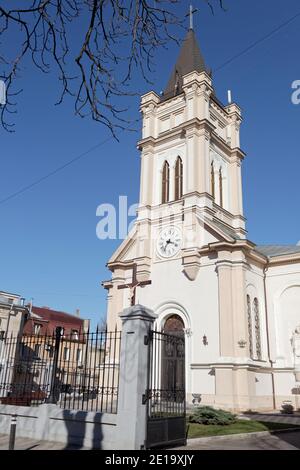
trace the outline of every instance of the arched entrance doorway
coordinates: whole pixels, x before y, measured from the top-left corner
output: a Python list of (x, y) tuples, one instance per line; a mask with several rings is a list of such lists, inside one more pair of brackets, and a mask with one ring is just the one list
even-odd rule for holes
[(184, 390), (185, 386), (185, 348), (184, 325), (183, 320), (177, 315), (175, 314), (168, 317), (165, 322), (163, 328), (164, 338), (162, 352), (162, 388), (170, 392), (175, 391)]

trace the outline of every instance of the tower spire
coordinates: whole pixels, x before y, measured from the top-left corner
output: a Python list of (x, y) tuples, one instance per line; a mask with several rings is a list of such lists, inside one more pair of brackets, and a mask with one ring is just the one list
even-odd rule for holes
[[(191, 72), (196, 71), (198, 72), (207, 71), (204, 59), (197, 43), (196, 37), (193, 29), (190, 27), (180, 49), (179, 55), (168, 82), (163, 94), (162, 99), (167, 99), (182, 92), (183, 76)], [(190, 14), (190, 26), (193, 26), (193, 18), (192, 16), (194, 11), (191, 7)]]

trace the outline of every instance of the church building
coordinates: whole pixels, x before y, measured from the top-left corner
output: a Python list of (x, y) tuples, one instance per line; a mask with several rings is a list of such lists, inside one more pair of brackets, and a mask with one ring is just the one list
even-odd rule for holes
[(245, 155), (240, 145), (241, 110), (237, 103), (222, 104), (216, 96), (211, 74), (199, 49), (194, 30), (190, 28), (183, 43), (176, 63), (163, 93), (149, 92), (141, 97), (141, 110), (143, 121), (142, 136), (138, 144), (141, 156), (140, 197), (136, 220), (133, 228), (107, 263), (113, 277), (102, 284), (108, 291), (108, 306), (107, 315), (108, 329), (121, 328), (120, 313), (131, 304), (140, 303), (157, 313), (156, 328), (164, 332), (185, 334), (186, 359), (185, 378), (188, 403), (197, 402), (220, 408), (238, 410), (266, 410), (279, 409), (285, 401), (300, 409), (300, 246), (257, 245), (247, 238), (246, 221), (243, 210), (243, 196), (241, 170)]

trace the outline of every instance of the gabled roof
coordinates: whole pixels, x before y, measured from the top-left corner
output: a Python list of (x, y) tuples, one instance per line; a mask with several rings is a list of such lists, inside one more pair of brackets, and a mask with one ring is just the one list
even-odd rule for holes
[(238, 235), (236, 233), (232, 228), (227, 225), (226, 225), (220, 221), (214, 219), (213, 224), (221, 229), (225, 234), (229, 236), (235, 240), (238, 240), (242, 238)]
[(282, 255), (287, 255), (291, 254), (300, 253), (300, 246), (298, 245), (257, 245), (254, 250), (258, 252), (269, 258)]
[(68, 313), (51, 309), (47, 307), (40, 307), (32, 306), (30, 315), (24, 327), (24, 334), (28, 334), (30, 335), (34, 334), (34, 324), (36, 323), (41, 325), (41, 329), (40, 334), (45, 335), (50, 335), (55, 334), (55, 330), (57, 326), (64, 327), (64, 335), (70, 335), (72, 332), (72, 330), (83, 331), (85, 324), (86, 320), (77, 316), (68, 314)]
[(78, 325), (80, 325), (83, 323), (83, 319), (78, 317), (79, 316), (72, 315), (65, 312), (53, 310), (47, 307), (40, 307), (32, 306), (32, 312), (40, 317), (44, 320), (67, 323)]
[(198, 45), (195, 34), (193, 29), (189, 29), (185, 38), (182, 45), (177, 61), (162, 96), (162, 100), (170, 98), (182, 92), (182, 77), (187, 74), (194, 71), (200, 72), (207, 71), (203, 57)]

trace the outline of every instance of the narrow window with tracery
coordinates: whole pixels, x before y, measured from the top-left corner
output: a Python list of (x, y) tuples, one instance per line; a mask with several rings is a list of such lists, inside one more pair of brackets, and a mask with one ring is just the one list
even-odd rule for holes
[(251, 300), (249, 295), (247, 295), (247, 311), (248, 329), (249, 347), (249, 353), (251, 358), (253, 358), (253, 348), (252, 329), (252, 319), (251, 304)]
[(165, 203), (169, 201), (169, 165), (167, 161), (166, 160), (163, 167), (162, 180), (162, 203)]
[(255, 335), (255, 339), (256, 355), (257, 359), (262, 359), (261, 340), (260, 321), (259, 304), (258, 300), (256, 297), (253, 302), (254, 318)]
[(181, 198), (183, 193), (183, 166), (182, 161), (180, 157), (178, 157), (176, 162), (175, 171), (175, 200), (177, 200)]
[(211, 166), (211, 193), (214, 200), (215, 198), (215, 181), (214, 164), (212, 161)]
[(223, 179), (222, 170), (220, 167), (219, 174), (219, 182), (220, 198), (220, 206), (223, 207)]

